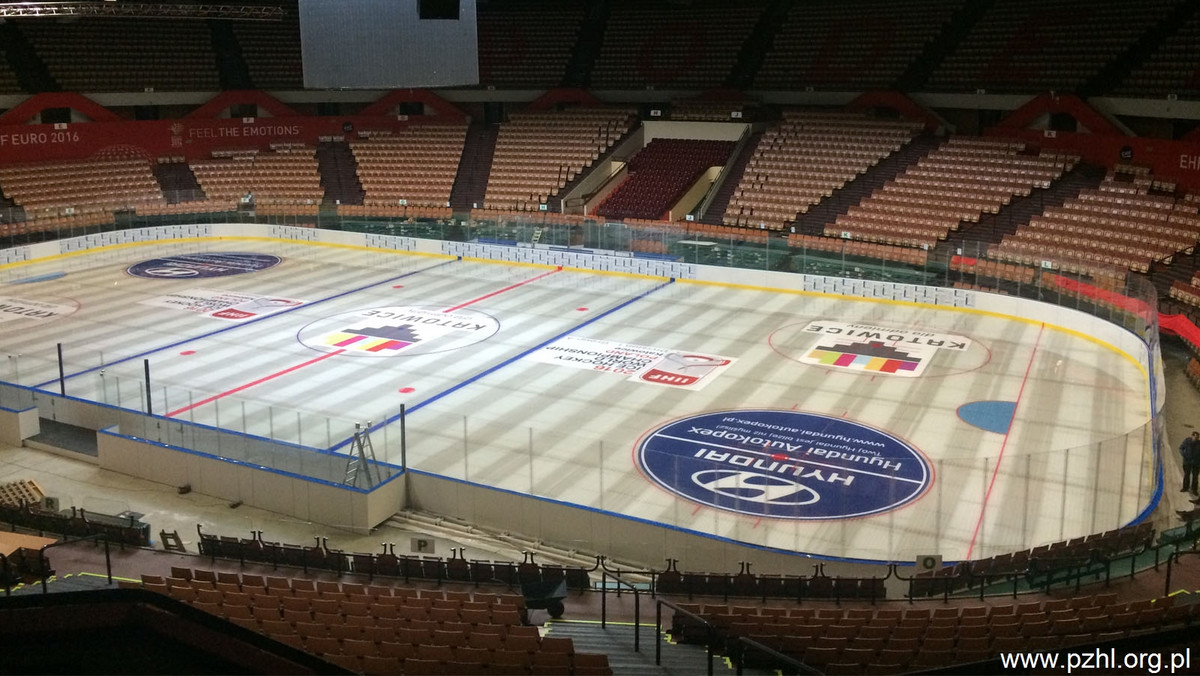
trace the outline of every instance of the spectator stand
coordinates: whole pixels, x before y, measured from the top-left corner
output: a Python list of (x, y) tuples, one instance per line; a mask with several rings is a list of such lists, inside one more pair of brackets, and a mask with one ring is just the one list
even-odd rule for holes
[(380, 553), (351, 553), (329, 548), (326, 538), (314, 537), (314, 544), (308, 546), (265, 541), (262, 531), (253, 531), (248, 539), (206, 533), (197, 525), (200, 553), (214, 561), (218, 558), (238, 560), (241, 565), (248, 563), (270, 564), (275, 570), (281, 567), (301, 568), (306, 574), (310, 571), (331, 571), (339, 575), (348, 574), (365, 575), (370, 582), (376, 577), (432, 581), (439, 585), (448, 582), (469, 583), (478, 587), (484, 584), (503, 584), (511, 589), (525, 584), (542, 583), (563, 583), (569, 590), (581, 592), (591, 587), (590, 575), (599, 565), (590, 569), (580, 567), (537, 563), (533, 552), (526, 552), (523, 562), (468, 560), (462, 557), (462, 550), (455, 549), (451, 558), (396, 555), (394, 544), (384, 544)]

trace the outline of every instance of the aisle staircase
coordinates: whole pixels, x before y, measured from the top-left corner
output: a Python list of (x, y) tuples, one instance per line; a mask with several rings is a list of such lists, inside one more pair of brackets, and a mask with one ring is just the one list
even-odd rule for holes
[(20, 31), (14, 21), (0, 23), (0, 42), (3, 46), (3, 52), (22, 89), (29, 93), (53, 92), (62, 91), (61, 87), (51, 75), (44, 61)]
[[(703, 646), (671, 644), (666, 634), (662, 638), (661, 665), (655, 665), (655, 628), (653, 624), (653, 603), (643, 603), (643, 622), (640, 639), (640, 652), (634, 652), (634, 626), (630, 623), (608, 622), (606, 627), (595, 621), (548, 620), (546, 636), (571, 637), (576, 652), (606, 654), (614, 676), (640, 676), (663, 675), (694, 676), (708, 673), (707, 652)], [(734, 670), (722, 656), (713, 656), (713, 674), (735, 674)], [(763, 675), (774, 672), (747, 669), (742, 673)], [(669, 612), (664, 609), (664, 619)]]
[(896, 177), (940, 145), (941, 139), (928, 134), (923, 134), (914, 138), (907, 144), (878, 163), (863, 174), (834, 192), (832, 196), (823, 200), (798, 216), (794, 223), (794, 233), (823, 236), (826, 225), (834, 223), (838, 216), (846, 213), (854, 206)]
[(325, 189), (324, 204), (363, 204), (365, 192), (357, 175), (357, 161), (346, 141), (322, 141), (317, 145), (316, 154), (321, 184)]
[(500, 125), (491, 125), (480, 122), (472, 122), (468, 129), (456, 176), (449, 199), (451, 208), (457, 211), (473, 209), (475, 205), (483, 202), (492, 163)]
[(1046, 209), (1059, 206), (1086, 189), (1092, 189), (1099, 186), (1105, 175), (1105, 169), (1081, 163), (1052, 183), (1048, 189), (1034, 189), (1029, 196), (1015, 197), (995, 214), (983, 214), (977, 223), (962, 225), (960, 230), (951, 233), (947, 240), (947, 245), (956, 249), (966, 243), (973, 245), (991, 244), (1000, 242), (1004, 236), (1015, 233), (1019, 227), (1028, 224), (1034, 216), (1044, 213)]
[(208, 22), (220, 85), (223, 90), (247, 90), (254, 89), (254, 85), (230, 20), (220, 19), (209, 19)]
[(730, 200), (740, 184), (746, 168), (754, 153), (763, 135), (762, 130), (751, 134), (738, 155), (728, 173), (724, 178), (700, 220), (704, 224), (721, 225)]
[(152, 171), (168, 203), (172, 204), (205, 199), (205, 194), (188, 164), (184, 162), (171, 162), (167, 163), (157, 163), (153, 166)]

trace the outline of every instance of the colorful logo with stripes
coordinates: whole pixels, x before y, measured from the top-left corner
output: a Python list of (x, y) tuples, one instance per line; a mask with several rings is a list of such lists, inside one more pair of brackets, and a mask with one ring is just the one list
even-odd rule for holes
[(851, 371), (907, 377), (919, 376), (940, 351), (965, 352), (971, 347), (971, 340), (964, 336), (919, 330), (834, 321), (814, 321), (806, 325), (800, 333), (815, 338), (799, 355), (799, 362)]
[(890, 347), (881, 342), (873, 341), (865, 344), (853, 343), (842, 345), (824, 346), (813, 349), (807, 356), (821, 365), (893, 374), (899, 371), (917, 372), (924, 360), (908, 352)]
[(495, 318), (485, 313), (469, 309), (452, 310), (435, 306), (385, 306), (365, 309), (336, 315), (313, 322), (301, 329), (297, 336), (298, 340), (307, 347), (324, 352), (337, 351), (351, 356), (382, 357), (440, 353), (476, 344), (494, 335), (501, 327)]
[(387, 325), (379, 327), (367, 326), (348, 328), (343, 331), (333, 333), (326, 337), (326, 344), (339, 348), (375, 353), (391, 350), (400, 350), (420, 342), (421, 338), (410, 323), (396, 326)]

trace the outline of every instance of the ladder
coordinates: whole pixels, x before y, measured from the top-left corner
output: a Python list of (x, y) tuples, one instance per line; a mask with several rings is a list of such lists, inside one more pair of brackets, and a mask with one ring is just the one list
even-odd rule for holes
[(531, 240), (533, 244), (539, 243), (543, 233), (543, 228), (537, 227), (533, 232)]
[(372, 465), (376, 460), (369, 432), (372, 423), (368, 420), (364, 429), (360, 423), (356, 423), (349, 457), (347, 462), (344, 485), (356, 486), (360, 469), (364, 471), (368, 488), (378, 483), (378, 476), (372, 477)]

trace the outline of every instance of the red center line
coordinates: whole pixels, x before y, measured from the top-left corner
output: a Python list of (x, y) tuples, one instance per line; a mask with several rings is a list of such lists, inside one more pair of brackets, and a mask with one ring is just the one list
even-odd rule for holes
[(337, 355), (345, 351), (344, 349), (339, 349), (276, 372), (252, 381), (167, 413), (166, 417), (172, 417), (260, 384)]
[(548, 276), (562, 271), (562, 267), (558, 266), (557, 268), (536, 276), (511, 285), (444, 310), (443, 313), (450, 313), (473, 304), (495, 296), (524, 285), (544, 278)]
[(995, 483), (1000, 465), (1016, 419), (1016, 411), (1020, 403), (1043, 332), (1045, 324), (1043, 322), (1025, 371), (1024, 376), (1015, 401), (1011, 420), (1005, 434), (984, 498), (983, 504), (964, 560), (970, 560), (985, 514), (987, 505)]
[[(217, 394), (167, 413), (166, 417), (172, 417), (271, 380), (345, 352), (345, 349), (339, 349), (319, 356)], [(559, 266), (555, 269), (476, 298), (444, 310), (448, 313), (543, 278), (561, 271), (563, 267)]]

